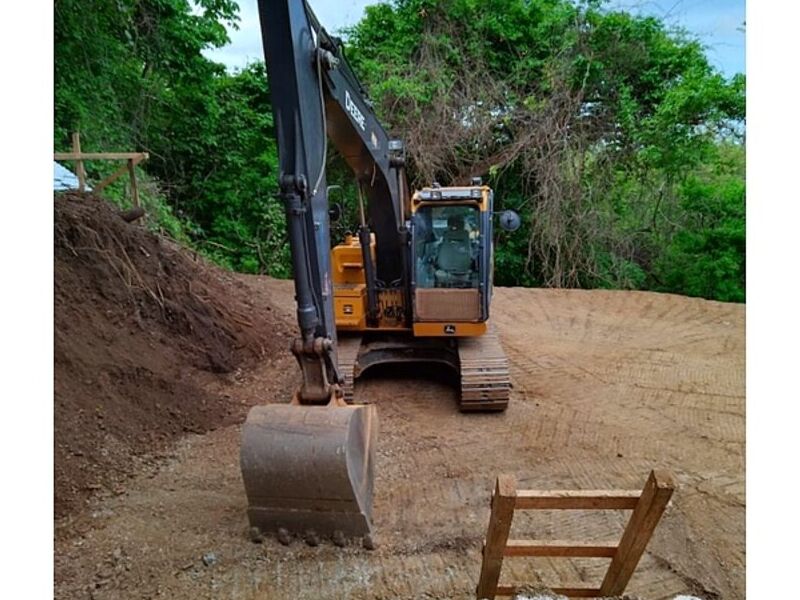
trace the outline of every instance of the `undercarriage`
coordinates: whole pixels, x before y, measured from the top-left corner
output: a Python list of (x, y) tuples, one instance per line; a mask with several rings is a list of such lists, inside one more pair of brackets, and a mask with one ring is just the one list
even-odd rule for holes
[(362, 335), (339, 334), (338, 345), (338, 362), (340, 371), (344, 378), (342, 388), (346, 402), (353, 403), (355, 381), (373, 366), (392, 363), (435, 363), (453, 371), (460, 379), (459, 407), (461, 411), (504, 411), (508, 405), (510, 382), (508, 361), (496, 334), (491, 327), (484, 336), (468, 338), (424, 338), (401, 334), (369, 333)]

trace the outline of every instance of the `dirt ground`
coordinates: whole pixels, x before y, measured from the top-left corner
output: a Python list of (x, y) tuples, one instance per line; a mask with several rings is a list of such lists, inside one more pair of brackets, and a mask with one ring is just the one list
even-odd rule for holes
[[(376, 551), (325, 544), (311, 548), (298, 541), (287, 548), (270, 539), (259, 545), (247, 540), (246, 502), (238, 464), (239, 425), (246, 407), (256, 402), (286, 401), (298, 375), (282, 334), (292, 329), (292, 283), (238, 275), (235, 280), (255, 312), (270, 310), (276, 323), (270, 337), (281, 341), (267, 356), (230, 371), (191, 379), (209, 399), (234, 406), (236, 418), (202, 434), (186, 433), (134, 468), (124, 482), (95, 490), (85, 503), (56, 519), (56, 598), (311, 598), (473, 598), (480, 566), (480, 548), (488, 521), (490, 492), (497, 473), (514, 473), (523, 488), (639, 488), (653, 467), (673, 470), (680, 485), (627, 591), (654, 600), (685, 593), (709, 599), (742, 599), (745, 593), (745, 495), (744, 306), (653, 293), (514, 289), (496, 289), (492, 316), (511, 362), (513, 387), (510, 406), (503, 415), (459, 414), (455, 391), (435, 371), (383, 370), (358, 383), (355, 396), (377, 402), (380, 428), (374, 516), (380, 544)], [(620, 535), (627, 513), (553, 512), (520, 513), (511, 530), (514, 537), (613, 540)], [(505, 560), (503, 583), (598, 583), (607, 559), (513, 559)]]

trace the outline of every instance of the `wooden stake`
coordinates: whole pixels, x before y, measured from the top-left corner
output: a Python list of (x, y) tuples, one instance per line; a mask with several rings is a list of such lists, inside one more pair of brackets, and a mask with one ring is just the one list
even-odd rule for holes
[(139, 208), (140, 204), (139, 203), (138, 187), (137, 185), (135, 171), (135, 164), (134, 159), (128, 159), (128, 168), (130, 175), (130, 183), (131, 193), (133, 204), (135, 208)]
[(478, 599), (486, 598), (490, 600), (494, 600), (502, 566), (504, 552), (511, 526), (516, 496), (516, 479), (510, 475), (501, 475), (497, 477), (496, 486), (492, 500), (490, 521), (487, 536), (483, 550), (483, 557), (480, 576), (476, 592)]
[(76, 160), (76, 172), (79, 184), (79, 192), (82, 193), (85, 191), (86, 176), (83, 163), (81, 156), (80, 133), (75, 131), (72, 135), (72, 145), (73, 153), (78, 157)]
[(671, 474), (661, 471), (652, 471), (643, 490), (640, 500), (632, 514), (621, 539), (618, 550), (609, 567), (600, 589), (602, 596), (616, 596), (623, 593), (675, 489), (675, 484)]

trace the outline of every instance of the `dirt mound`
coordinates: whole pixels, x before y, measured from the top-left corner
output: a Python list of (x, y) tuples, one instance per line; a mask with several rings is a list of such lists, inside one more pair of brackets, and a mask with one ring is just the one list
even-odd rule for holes
[(146, 458), (158, 453), (168, 442), (188, 431), (201, 433), (243, 418), (247, 405), (210, 391), (214, 379), (235, 379), (237, 369), (285, 352), (286, 338), (273, 333), (286, 327), (270, 305), (255, 306), (243, 277), (224, 272), (171, 241), (148, 232), (143, 226), (126, 223), (112, 206), (90, 195), (55, 196), (55, 508), (57, 517), (72, 511), (95, 489), (119, 490), (121, 481), (132, 475)]

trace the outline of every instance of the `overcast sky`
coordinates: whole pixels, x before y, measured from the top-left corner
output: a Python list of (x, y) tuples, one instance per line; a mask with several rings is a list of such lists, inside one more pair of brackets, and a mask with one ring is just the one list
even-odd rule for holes
[[(710, 62), (728, 76), (745, 71), (745, 35), (742, 30), (745, 19), (745, 0), (610, 0), (608, 7), (621, 8), (634, 12), (664, 17), (669, 24), (682, 27), (699, 37), (706, 48)], [(222, 49), (205, 52), (206, 56), (224, 64), (230, 69), (243, 67), (249, 62), (263, 58), (258, 14), (255, 0), (238, 0), (240, 7), (239, 30), (230, 30), (231, 43)], [(365, 6), (377, 3), (373, 0), (310, 0), (311, 5), (321, 23), (328, 31), (335, 33), (339, 29), (356, 23), (363, 15)]]

